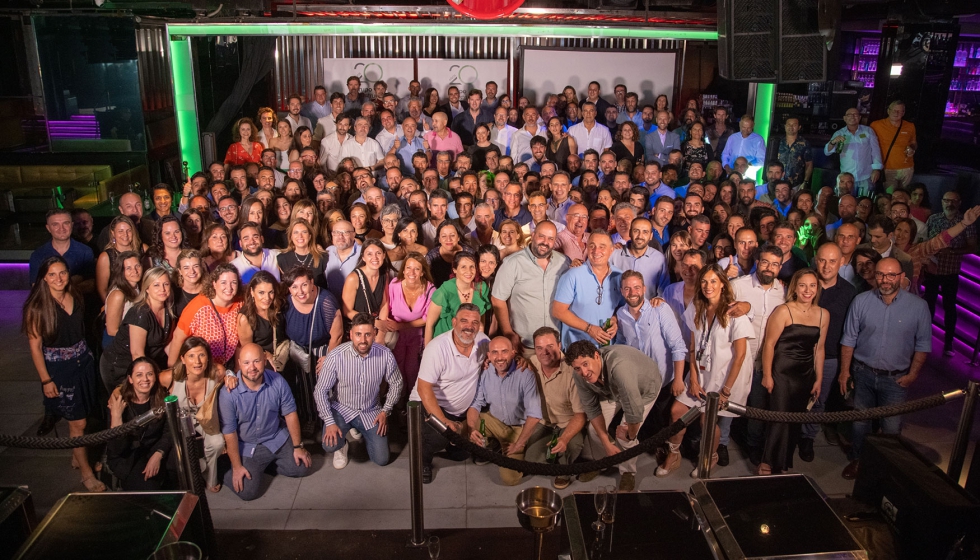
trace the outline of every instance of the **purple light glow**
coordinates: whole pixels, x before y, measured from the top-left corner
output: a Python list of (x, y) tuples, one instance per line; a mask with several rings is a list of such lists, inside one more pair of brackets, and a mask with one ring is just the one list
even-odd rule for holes
[(48, 129), (50, 137), (56, 139), (97, 139), (101, 137), (98, 123), (94, 115), (72, 115), (68, 121), (48, 121)]
[(0, 275), (12, 273), (25, 273), (29, 271), (29, 263), (15, 262), (17, 263), (0, 263)]

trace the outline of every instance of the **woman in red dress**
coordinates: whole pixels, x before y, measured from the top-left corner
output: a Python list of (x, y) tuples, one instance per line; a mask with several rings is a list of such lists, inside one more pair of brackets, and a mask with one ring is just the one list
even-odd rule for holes
[(251, 118), (245, 117), (236, 121), (233, 131), (233, 144), (229, 147), (224, 160), (225, 166), (243, 165), (253, 162), (260, 163), (261, 154), (264, 148), (262, 144), (257, 141), (257, 129)]

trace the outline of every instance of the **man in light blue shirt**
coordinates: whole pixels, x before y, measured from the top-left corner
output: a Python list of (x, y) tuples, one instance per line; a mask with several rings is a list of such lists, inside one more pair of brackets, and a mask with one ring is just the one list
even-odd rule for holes
[[(628, 270), (621, 276), (621, 291), (626, 304), (617, 311), (620, 334), (624, 344), (639, 349), (656, 362), (662, 374), (664, 386), (674, 378), (683, 379), (687, 347), (677, 319), (669, 305), (662, 304), (655, 308), (650, 303), (646, 295), (645, 277), (635, 270)], [(670, 391), (663, 391), (669, 395)]]
[(735, 158), (744, 157), (752, 168), (762, 166), (765, 159), (766, 149), (765, 141), (762, 136), (754, 132), (754, 117), (745, 114), (739, 122), (740, 134), (733, 134), (727, 140), (721, 160), (724, 167), (730, 174), (734, 169)]
[(635, 271), (641, 274), (645, 282), (647, 299), (661, 295), (670, 282), (669, 275), (664, 254), (650, 245), (653, 235), (652, 223), (648, 218), (638, 217), (631, 221), (629, 236), (631, 240), (620, 249), (614, 249), (609, 263), (624, 271)]
[[(476, 394), (466, 414), (470, 432), (470, 439), (477, 445), (487, 445), (483, 437), (493, 438), (501, 444), (501, 451), (508, 457), (522, 460), (527, 446), (537, 440), (547, 436), (542, 424), (541, 401), (534, 374), (530, 369), (517, 367), (515, 360), (516, 352), (512, 341), (506, 336), (499, 336), (490, 341), (488, 356), (491, 365), (481, 373)], [(507, 486), (519, 484), (523, 474), (509, 469), (500, 468), (501, 479)], [(481, 420), (485, 425), (485, 434), (480, 433)]]
[(342, 301), (343, 287), (347, 277), (355, 268), (360, 256), (361, 246), (354, 237), (355, 232), (352, 224), (344, 219), (334, 224), (331, 234), (333, 244), (327, 247), (326, 254), (327, 261), (324, 270), (324, 274), (328, 290), (333, 294), (338, 301)]
[[(623, 303), (619, 289), (621, 270), (609, 263), (609, 258), (615, 249), (608, 233), (599, 229), (590, 234), (586, 250), (588, 258), (583, 265), (569, 269), (559, 280), (552, 306), (552, 315), (561, 322), (562, 346), (566, 348), (576, 341), (589, 340), (602, 345), (609, 343), (615, 338), (617, 331), (615, 311)], [(607, 320), (612, 320), (609, 330), (603, 328)]]
[(295, 401), (287, 383), (279, 374), (266, 368), (265, 351), (256, 344), (252, 343), (242, 346), (239, 356), (240, 370), (236, 376), (237, 384), (234, 389), (220, 391), (218, 397), (221, 429), (232, 469), (224, 474), (224, 483), (242, 499), (248, 501), (259, 497), (262, 474), (270, 464), (275, 463), (277, 473), (289, 477), (302, 477), (310, 474), (311, 459), (309, 452), (303, 449), (300, 426)]
[(839, 150), (841, 171), (852, 174), (854, 178), (854, 196), (863, 196), (869, 193), (871, 185), (877, 181), (883, 168), (882, 157), (878, 139), (874, 131), (870, 127), (860, 124), (860, 114), (856, 108), (849, 108), (844, 115), (845, 127), (840, 129), (832, 135), (831, 139), (825, 146), (824, 151), (825, 155), (830, 156)]
[(396, 139), (388, 153), (393, 153), (398, 157), (402, 170), (405, 175), (411, 176), (415, 175), (416, 171), (412, 161), (414, 156), (420, 151), (428, 157), (428, 145), (422, 136), (416, 134), (417, 130), (417, 121), (411, 117), (407, 117), (401, 125), (402, 135)]
[[(839, 382), (842, 394), (847, 392), (852, 374), (854, 390), (854, 408), (858, 410), (906, 402), (908, 388), (917, 378), (932, 346), (931, 315), (925, 301), (901, 288), (906, 279), (900, 262), (892, 256), (880, 260), (874, 268), (878, 289), (857, 295), (853, 301), (848, 312), (841, 341)], [(852, 434), (852, 448), (848, 455), (851, 462), (841, 474), (844, 479), (856, 478), (863, 441), (871, 429), (871, 421), (854, 422)], [(901, 430), (901, 416), (892, 416), (879, 420), (883, 434), (899, 434)]]

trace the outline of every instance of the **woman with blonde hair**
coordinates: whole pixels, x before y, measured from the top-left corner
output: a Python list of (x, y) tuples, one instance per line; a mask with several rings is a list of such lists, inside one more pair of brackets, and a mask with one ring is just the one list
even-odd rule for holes
[(244, 165), (250, 163), (261, 163), (261, 153), (265, 147), (258, 140), (258, 129), (250, 117), (244, 117), (237, 120), (232, 129), (233, 142), (227, 150), (224, 160), (226, 168), (237, 165)]
[(106, 299), (108, 292), (112, 267), (120, 253), (130, 251), (135, 252), (140, 259), (146, 249), (132, 220), (126, 216), (118, 216), (109, 223), (110, 240), (104, 249), (103, 253), (99, 255), (96, 266), (96, 287), (102, 302)]
[(174, 294), (174, 316), (178, 318), (189, 302), (201, 292), (206, 276), (200, 252), (194, 249), (183, 249), (177, 259), (177, 265), (175, 273), (176, 288), (172, 290)]
[(266, 148), (271, 148), (270, 141), (278, 136), (276, 129), (278, 118), (276, 113), (271, 107), (260, 107), (257, 113), (257, 121), (261, 128), (255, 138)]
[(313, 231), (318, 231), (320, 227), (320, 213), (314, 202), (307, 198), (303, 198), (293, 203), (290, 216), (290, 225), (298, 219), (304, 219), (313, 229)]
[[(218, 421), (218, 413), (217, 392), (223, 388), (224, 369), (213, 361), (208, 341), (200, 337), (193, 336), (188, 338), (180, 345), (176, 363), (172, 370), (172, 383), (170, 383), (170, 394), (176, 396), (181, 410), (191, 418), (196, 432), (204, 438), (204, 457), (205, 467), (202, 472), (209, 492), (218, 492), (221, 488), (217, 472), (217, 461), (224, 451), (225, 443)], [(205, 415), (205, 423), (200, 422), (201, 410), (210, 401), (210, 414)], [(165, 376), (161, 374), (161, 382), (165, 380)]]
[(102, 380), (108, 391), (111, 391), (123, 381), (130, 363), (136, 358), (147, 357), (161, 369), (168, 367), (167, 347), (175, 319), (172, 309), (172, 287), (169, 273), (163, 267), (155, 267), (148, 270), (142, 280), (141, 289), (131, 308), (125, 315), (110, 345), (106, 347), (100, 360), (100, 369)]
[(507, 219), (502, 222), (499, 229), (498, 239), (496, 245), (499, 249), (502, 261), (508, 256), (523, 249), (527, 242), (526, 238), (520, 225), (516, 221)]
[[(702, 268), (697, 278), (698, 290), (691, 305), (687, 307), (683, 318), (691, 331), (688, 378), (675, 376), (670, 389), (676, 399), (671, 410), (672, 421), (676, 421), (711, 392), (719, 393), (722, 405), (729, 400), (742, 403), (746, 402), (752, 379), (752, 359), (748, 357), (748, 339), (755, 338), (754, 330), (748, 316), (729, 317), (729, 306), (736, 301), (733, 289), (723, 270), (718, 265), (709, 265)], [(679, 449), (685, 429), (668, 439), (669, 456), (654, 474), (659, 477), (666, 476), (680, 466), (681, 458)], [(717, 448), (721, 431), (716, 429), (710, 446), (712, 467), (718, 460)], [(719, 416), (734, 416), (734, 413), (722, 410)], [(690, 475), (696, 479), (699, 475), (697, 467)], [(702, 412), (701, 418), (702, 424), (706, 418)]]

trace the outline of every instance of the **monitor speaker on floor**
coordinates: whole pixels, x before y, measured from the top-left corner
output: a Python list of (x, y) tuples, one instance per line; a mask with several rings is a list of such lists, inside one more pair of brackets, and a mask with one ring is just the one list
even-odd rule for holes
[(968, 550), (976, 545), (980, 532), (980, 502), (953, 481), (938, 467), (918, 452), (905, 440), (896, 436), (870, 436), (865, 439), (860, 459), (860, 466), (853, 493), (855, 498), (876, 508), (889, 523), (897, 535), (901, 560), (942, 560), (966, 557), (955, 555), (954, 550), (961, 548)]

